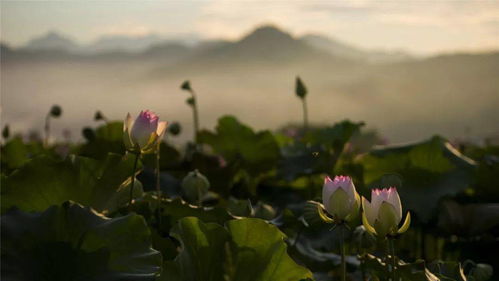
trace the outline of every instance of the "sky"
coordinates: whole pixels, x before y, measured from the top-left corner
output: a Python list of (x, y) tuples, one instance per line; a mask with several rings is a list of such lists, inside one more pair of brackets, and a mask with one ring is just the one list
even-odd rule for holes
[(249, 1), (235, 0), (177, 1), (155, 0), (84, 0), (35, 1), (1, 0), (1, 40), (14, 47), (21, 46), (31, 39), (51, 31), (57, 31), (82, 44), (88, 44), (103, 35), (121, 35), (140, 36), (152, 33), (167, 37), (192, 34), (208, 39), (237, 39), (261, 24), (274, 24), (290, 32), (296, 36), (311, 33), (326, 35), (356, 46), (371, 49), (403, 50), (418, 54), (430, 54), (444, 52), (467, 51), (485, 51), (499, 48), (499, 1), (478, 1), (472, 0), (450, 1), (426, 1), (404, 0), (391, 1), (377, 0), (325, 1), (304, 0), (300, 1), (286, 0)]

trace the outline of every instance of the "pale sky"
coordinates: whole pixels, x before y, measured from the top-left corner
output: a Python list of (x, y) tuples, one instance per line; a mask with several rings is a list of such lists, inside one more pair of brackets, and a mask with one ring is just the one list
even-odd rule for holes
[(297, 36), (309, 33), (323, 34), (363, 48), (402, 49), (418, 54), (430, 54), (440, 52), (467, 51), (478, 51), (499, 49), (499, 1), (426, 1), (404, 0), (391, 1), (369, 0), (334, 1), (317, 1), (311, 0), (295, 1), (289, 0), (285, 1), (269, 0), (265, 1), (219, 0), (193, 1), (127, 0), (129, 1), (113, 0), (102, 1), (98, 0), (34, 1), (9, 1), (1, 0), (1, 40), (13, 46), (20, 46), (32, 38), (53, 30), (60, 32), (82, 44), (89, 43), (104, 34), (142, 35), (150, 33), (155, 33), (166, 37), (182, 34), (198, 34), (203, 38), (215, 38), (236, 39), (242, 36), (256, 26), (266, 23), (275, 24)]

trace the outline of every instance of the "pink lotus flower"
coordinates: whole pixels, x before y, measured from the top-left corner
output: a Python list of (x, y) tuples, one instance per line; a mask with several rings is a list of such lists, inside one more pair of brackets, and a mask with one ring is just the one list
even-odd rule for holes
[(333, 181), (329, 176), (325, 178), (322, 195), (323, 203), (324, 207), (329, 214), (332, 215), (334, 220), (349, 220), (355, 217), (360, 207), (360, 197), (357, 192), (351, 178), (347, 176), (336, 176)]
[(133, 122), (131, 115), (128, 113), (124, 123), (124, 142), (127, 149), (129, 151), (137, 153), (149, 153), (155, 151), (158, 143), (165, 133), (167, 122), (159, 122), (159, 117), (154, 113), (148, 110), (140, 112), (139, 116)]
[(410, 222), (410, 213), (408, 212), (402, 228), (398, 227), (402, 219), (402, 208), (400, 198), (396, 188), (392, 187), (387, 189), (373, 189), (371, 195), (371, 203), (366, 198), (362, 197), (362, 204), (364, 212), (363, 215), (363, 224), (368, 231), (379, 236), (394, 235), (405, 232), (409, 228)]

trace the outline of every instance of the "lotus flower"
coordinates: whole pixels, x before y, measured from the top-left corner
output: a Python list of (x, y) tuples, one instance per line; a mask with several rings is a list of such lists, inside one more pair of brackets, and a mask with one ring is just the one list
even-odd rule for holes
[(386, 235), (393, 236), (405, 232), (409, 228), (410, 222), (410, 213), (408, 212), (402, 227), (398, 227), (402, 219), (402, 208), (400, 198), (396, 188), (392, 187), (387, 189), (373, 189), (371, 195), (371, 203), (363, 197), (362, 199), (362, 204), (364, 212), (362, 220), (364, 225), (368, 231), (381, 237), (388, 236)]
[(360, 197), (357, 192), (351, 178), (347, 176), (336, 176), (333, 181), (329, 176), (325, 178), (322, 195), (324, 207), (329, 214), (333, 216), (333, 220), (338, 221), (350, 220), (356, 215), (360, 207)]
[(124, 123), (124, 142), (128, 151), (136, 153), (149, 153), (155, 151), (158, 143), (161, 139), (165, 132), (167, 122), (159, 122), (159, 117), (154, 113), (148, 110), (140, 112), (139, 116), (133, 122), (131, 115), (128, 113)]

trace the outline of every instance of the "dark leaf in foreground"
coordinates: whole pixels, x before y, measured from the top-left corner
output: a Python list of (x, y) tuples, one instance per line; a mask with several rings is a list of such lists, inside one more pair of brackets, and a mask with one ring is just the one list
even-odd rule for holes
[(2, 216), (1, 224), (2, 230), (2, 257), (1, 261), (2, 279), (12, 281), (36, 281), (40, 280), (63, 281), (83, 280), (92, 281), (154, 280), (156, 275), (160, 272), (161, 254), (151, 248), (150, 232), (141, 216), (133, 214), (111, 219), (102, 216), (96, 213), (89, 208), (70, 202), (66, 202), (59, 206), (53, 206), (42, 213), (27, 213), (17, 210), (13, 210)]

